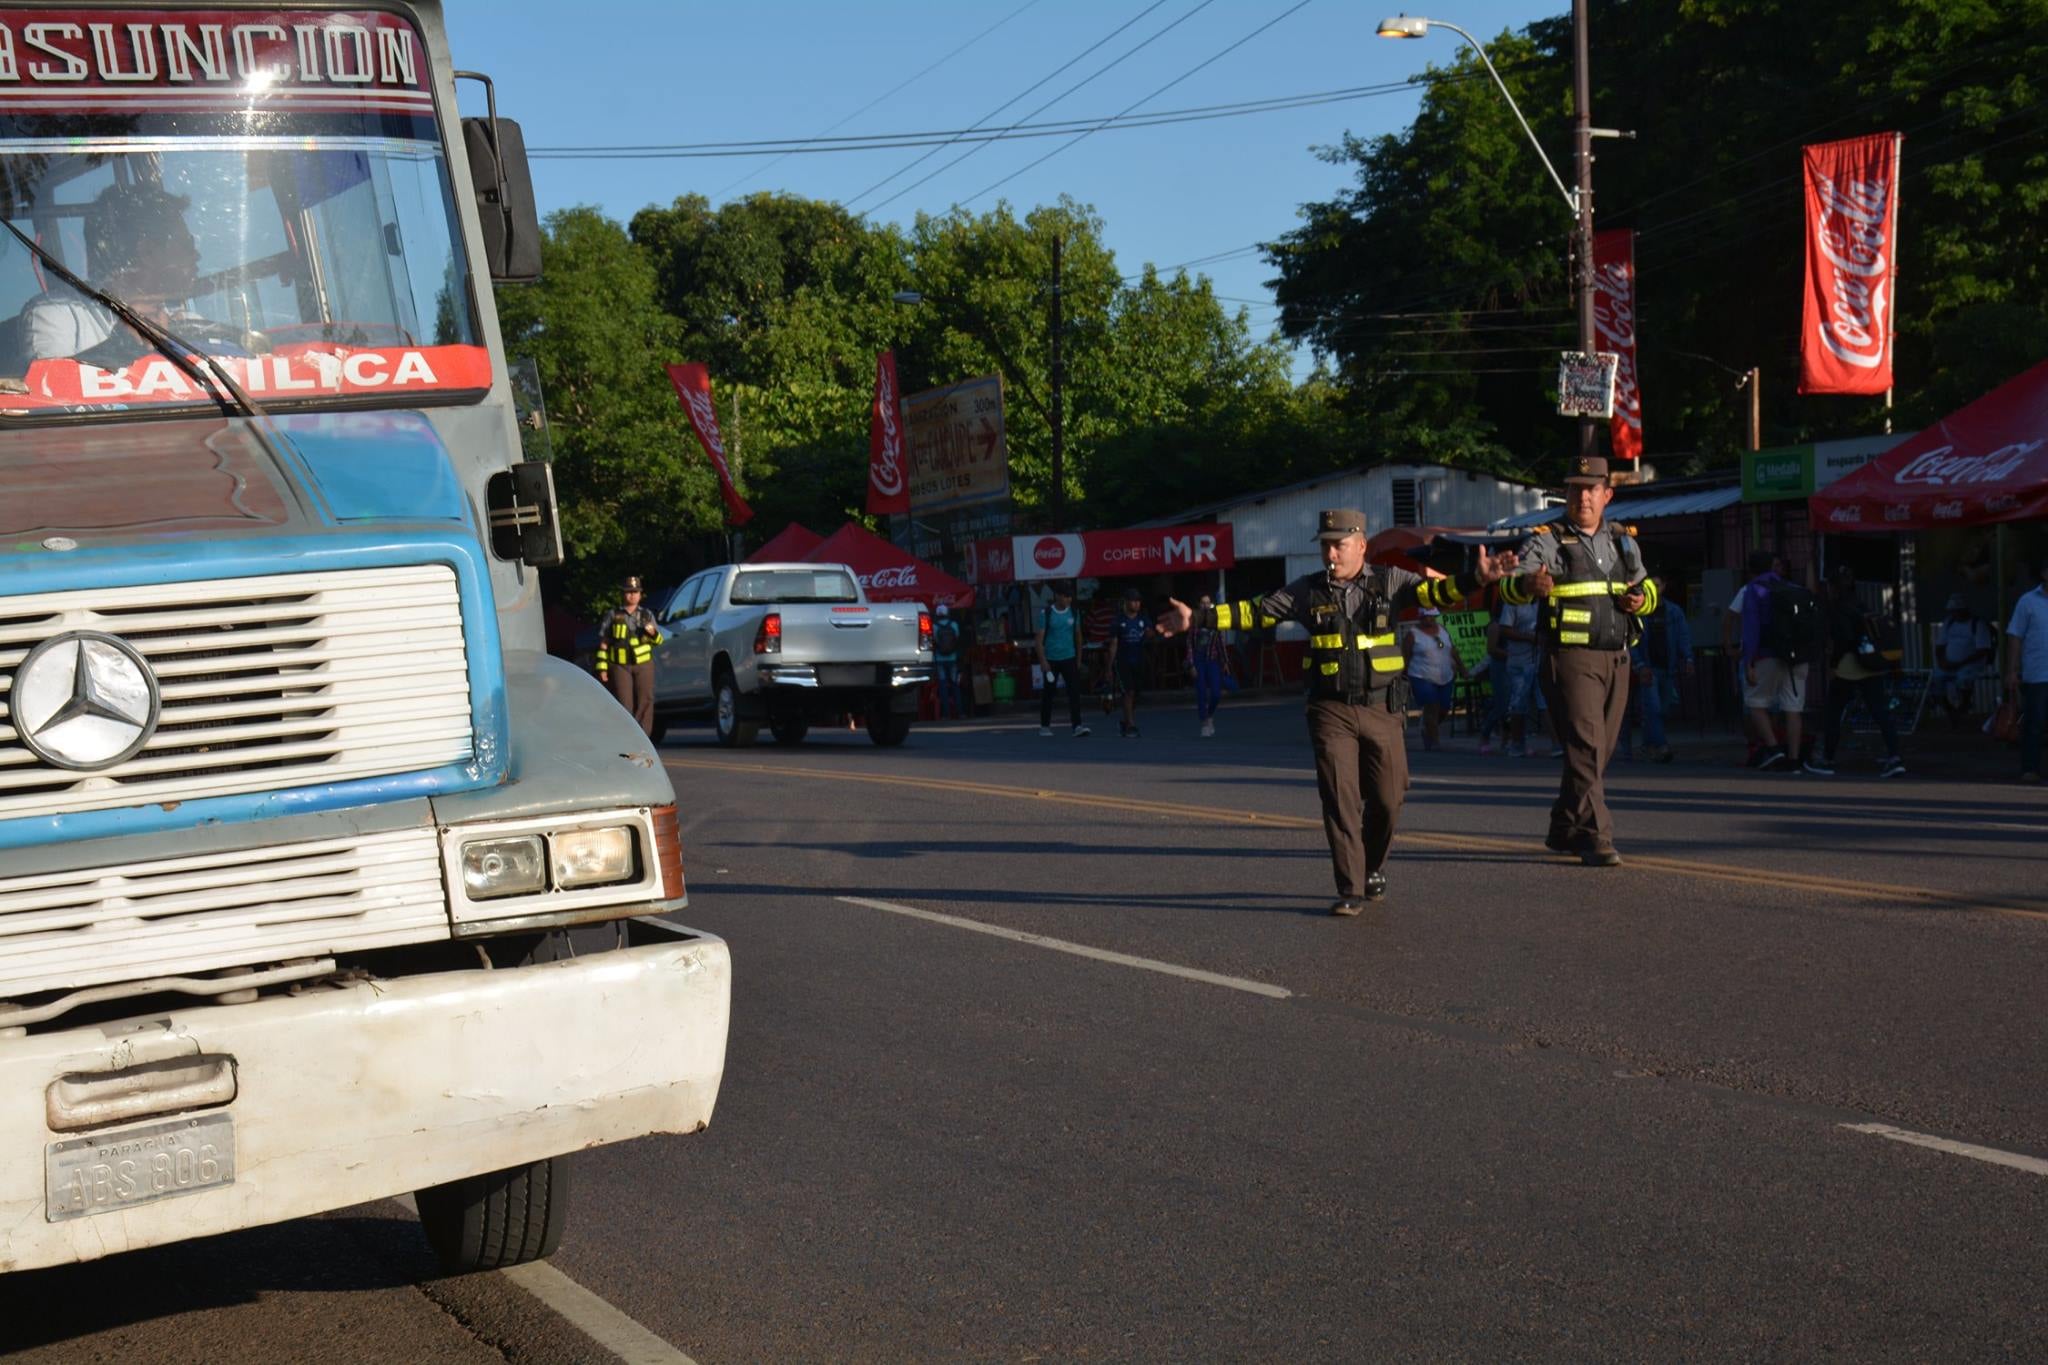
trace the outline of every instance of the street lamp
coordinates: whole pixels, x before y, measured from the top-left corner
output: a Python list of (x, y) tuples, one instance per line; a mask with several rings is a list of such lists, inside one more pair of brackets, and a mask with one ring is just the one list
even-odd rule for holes
[(976, 309), (962, 301), (913, 290), (894, 291), (891, 300), (900, 305), (917, 306), (929, 300), (961, 309), (973, 318), (1006, 372), (1015, 376), (1019, 390), (1047, 422), (1051, 438), (1052, 496), (1050, 501), (1053, 530), (1065, 528), (1063, 398), (1064, 366), (1062, 340), (1061, 240), (1055, 236), (1052, 248), (1053, 278), (1050, 321), (1051, 343), (1050, 385), (1051, 407), (1041, 402), (1024, 379), (1022, 371), (1009, 358), (989, 321)]
[[(1461, 26), (1441, 20), (1403, 14), (1380, 21), (1376, 36), (1398, 39), (1422, 39), (1432, 27), (1443, 27), (1457, 33), (1477, 53), (1576, 218), (1574, 244), (1578, 342), (1581, 353), (1592, 354), (1597, 348), (1594, 297), (1592, 161), (1591, 142), (1594, 136), (1634, 136), (1611, 130), (1594, 130), (1591, 125), (1586, 0), (1573, 0), (1575, 122), (1574, 126), (1576, 189), (1566, 187), (1479, 42)], [(1579, 418), (1579, 455), (1596, 456), (1598, 447), (1594, 418)]]

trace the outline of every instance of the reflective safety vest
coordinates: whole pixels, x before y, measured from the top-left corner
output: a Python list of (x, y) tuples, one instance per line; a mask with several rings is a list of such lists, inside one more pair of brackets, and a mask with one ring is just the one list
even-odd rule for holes
[(597, 660), (599, 671), (605, 670), (610, 664), (637, 665), (651, 663), (654, 639), (646, 634), (634, 616), (619, 609), (607, 614), (601, 629)]
[[(1561, 569), (1553, 574), (1555, 584), (1540, 614), (1539, 637), (1548, 648), (1627, 649), (1637, 632), (1636, 622), (1621, 606), (1620, 598), (1639, 588), (1646, 595), (1642, 614), (1653, 612), (1659, 605), (1654, 585), (1646, 576), (1639, 584), (1609, 577), (1598, 565), (1581, 537), (1569, 529), (1558, 532)], [(1616, 569), (1621, 568), (1622, 538), (1627, 532), (1616, 530)]]

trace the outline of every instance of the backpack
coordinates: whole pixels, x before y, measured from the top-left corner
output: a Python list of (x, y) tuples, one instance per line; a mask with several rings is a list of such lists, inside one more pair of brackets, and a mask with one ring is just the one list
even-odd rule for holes
[(957, 623), (949, 618), (939, 621), (934, 631), (934, 647), (937, 654), (945, 655), (956, 653), (959, 639), (959, 628)]
[(1760, 644), (1765, 651), (1791, 665), (1813, 662), (1823, 657), (1826, 647), (1826, 630), (1818, 601), (1812, 593), (1799, 584), (1780, 579), (1768, 585), (1769, 614), (1762, 627)]

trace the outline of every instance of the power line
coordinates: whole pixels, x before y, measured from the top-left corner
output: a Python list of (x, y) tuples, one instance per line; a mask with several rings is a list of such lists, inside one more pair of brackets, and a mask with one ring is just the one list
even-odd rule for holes
[[(829, 134), (846, 125), (968, 49), (1035, 6), (1041, 0), (1025, 0), (1024, 4), (982, 30), (927, 66), (828, 127), (823, 133)], [(731, 181), (714, 193), (712, 199), (719, 199), (732, 189), (786, 159), (788, 152), (783, 152)]]
[[(1063, 72), (1161, 6), (1166, 0), (1154, 0), (1151, 4), (1127, 21), (991, 111), (971, 126), (978, 128)], [(936, 154), (938, 149), (934, 148), (844, 201), (842, 205), (850, 210), (854, 203), (881, 188)]]
[[(1121, 118), (1214, 63), (1309, 4), (1313, 0), (1300, 0), (1295, 4), (1195, 66), (1136, 101), (1113, 117)], [(964, 199), (958, 202), (964, 205), (989, 193), (1071, 147), (1099, 129), (1091, 128), (1078, 134), (1073, 138)]]
[[(1033, 117), (1070, 95), (1179, 26), (1210, 5), (1215, 0), (1200, 0), (1195, 6), (1036, 109), (1027, 118)], [(873, 206), (868, 212), (876, 212), (955, 166), (981, 150), (981, 146), (975, 146)]]

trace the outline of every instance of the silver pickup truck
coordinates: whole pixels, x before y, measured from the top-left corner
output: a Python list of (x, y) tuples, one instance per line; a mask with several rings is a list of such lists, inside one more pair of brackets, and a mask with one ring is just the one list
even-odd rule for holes
[(656, 609), (665, 637), (654, 653), (657, 742), (673, 718), (710, 713), (721, 745), (750, 745), (764, 722), (782, 745), (800, 744), (812, 723), (850, 714), (861, 716), (874, 743), (894, 747), (907, 738), (921, 688), (932, 676), (932, 614), (920, 604), (870, 604), (855, 574), (845, 565), (799, 562), (726, 565), (690, 577)]

